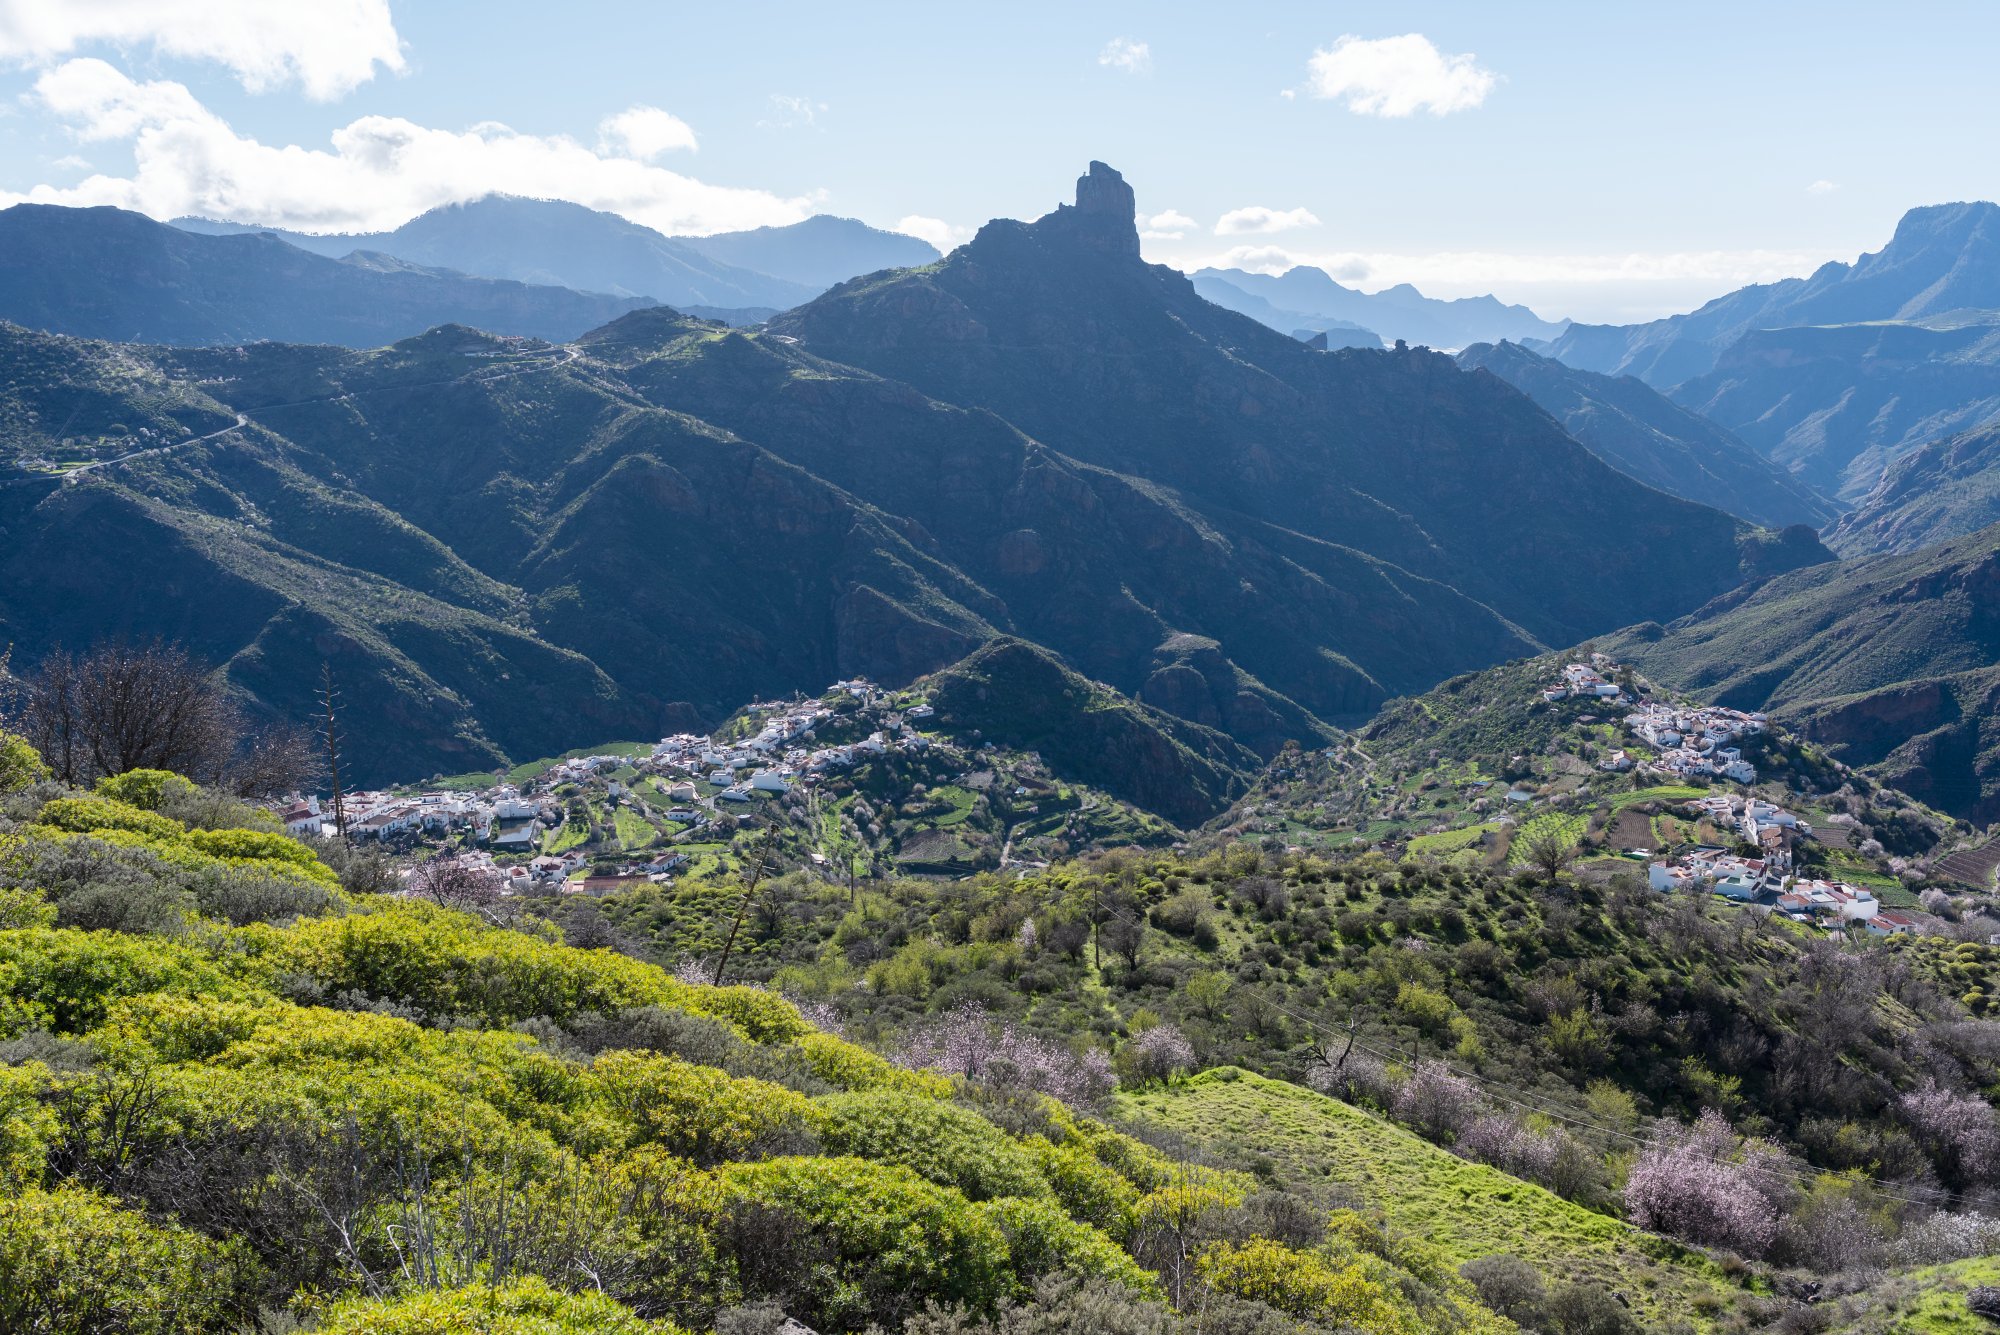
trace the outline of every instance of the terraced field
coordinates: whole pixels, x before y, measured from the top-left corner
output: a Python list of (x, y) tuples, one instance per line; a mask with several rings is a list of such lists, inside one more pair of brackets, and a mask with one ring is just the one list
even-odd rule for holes
[(2000, 868), (2000, 834), (1975, 848), (1958, 850), (1939, 860), (1937, 870), (1943, 874), (1972, 887), (1989, 890), (1995, 888), (1995, 871)]

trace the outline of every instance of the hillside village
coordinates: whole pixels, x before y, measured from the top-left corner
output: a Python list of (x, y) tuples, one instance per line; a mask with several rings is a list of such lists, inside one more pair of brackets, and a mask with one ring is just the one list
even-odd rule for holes
[(1343, 856), (1371, 848), (1406, 861), (1511, 868), (1524, 876), (1557, 845), (1573, 873), (1606, 886), (1621, 880), (1664, 893), (1699, 893), (1742, 909), (1781, 916), (1799, 929), (1885, 936), (1963, 932), (1995, 889), (1983, 836), (1853, 773), (1761, 713), (1670, 697), (1616, 657), (1586, 650), (1524, 661), (1451, 680), (1422, 696), (1392, 703), (1372, 727), (1329, 747), (1279, 758), (1245, 799), (1200, 838), (1216, 846), (1253, 838), (1269, 849)]
[[(754, 840), (772, 839), (778, 862), (837, 882), (857, 874), (963, 875), (980, 870), (1032, 868), (1077, 847), (1171, 842), (1174, 832), (1109, 799), (1058, 780), (1034, 757), (938, 729), (935, 709), (920, 691), (894, 691), (858, 678), (836, 682), (818, 697), (756, 701), (711, 735), (684, 733), (410, 789), (345, 794), (348, 837), (408, 853), (447, 854), (507, 895), (604, 894), (745, 866)], [(1618, 660), (1594, 651), (1556, 662), (1519, 703), (1475, 703), (1467, 716), (1489, 729), (1521, 709), (1553, 736), (1489, 769), (1464, 759), (1385, 769), (1355, 738), (1313, 754), (1286, 752), (1265, 780), (1277, 790), (1316, 770), (1319, 799), (1279, 823), (1293, 852), (1309, 849), (1309, 830), (1347, 827), (1349, 848), (1381, 841), (1418, 856), (1524, 865), (1535, 842), (1554, 830), (1572, 844), (1572, 859), (1600, 879), (1638, 862), (1654, 891), (1704, 893), (1805, 926), (1891, 935), (1942, 930), (1904, 887), (1906, 874), (1858, 848), (1847, 820), (1799, 785), (1786, 757), (1797, 749), (1760, 713), (1666, 698)], [(1250, 804), (1201, 838), (1266, 837), (1282, 804)], [(329, 798), (299, 797), (281, 812), (292, 833), (329, 834), (335, 824)], [(1756, 756), (1780, 767), (1777, 780), (1761, 782)]]
[[(1167, 843), (1172, 829), (1101, 794), (1056, 779), (1036, 756), (953, 736), (935, 727), (936, 710), (920, 695), (857, 678), (836, 682), (818, 697), (760, 701), (747, 706), (713, 735), (684, 733), (526, 765), (504, 774), (462, 776), (415, 788), (346, 793), (341, 804), (348, 839), (419, 857), (449, 856), (507, 895), (603, 894), (743, 865), (764, 828), (776, 829), (782, 860), (832, 880), (893, 870), (908, 874), (959, 875), (993, 867), (1033, 868), (1102, 838), (1144, 845)], [(293, 834), (331, 836), (337, 824), (331, 797), (306, 794), (280, 804), (279, 814)]]

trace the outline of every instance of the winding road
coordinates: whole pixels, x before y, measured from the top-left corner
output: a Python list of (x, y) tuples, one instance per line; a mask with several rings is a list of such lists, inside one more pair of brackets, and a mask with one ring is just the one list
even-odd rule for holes
[(81, 464), (59, 474), (64, 485), (72, 484), (83, 474), (136, 459), (169, 452), (215, 439), (248, 426), (254, 415), (297, 406), (348, 401), (367, 394), (423, 389), (472, 381), (487, 382), (560, 369), (577, 361), (581, 354), (575, 346), (563, 346), (557, 359), (496, 370), (491, 367), (479, 367), (460, 375), (426, 382), (386, 385), (294, 401), (262, 405), (249, 413), (237, 411), (235, 422), (218, 430), (177, 442), (146, 447), (112, 458)]

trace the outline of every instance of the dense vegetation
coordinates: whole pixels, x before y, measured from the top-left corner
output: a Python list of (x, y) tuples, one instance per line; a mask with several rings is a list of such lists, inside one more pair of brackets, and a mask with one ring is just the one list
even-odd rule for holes
[(1240, 1173), (1207, 1167), (1118, 1133), (1092, 1115), (1088, 1089), (1069, 1106), (1033, 1089), (906, 1069), (817, 1027), (772, 991), (691, 984), (623, 954), (560, 945), (548, 923), (516, 915), (503, 926), (402, 899), (362, 896), (260, 813), (164, 773), (135, 771), (84, 793), (50, 784), (31, 751), (8, 742), (1, 944), (0, 1325), (38, 1331), (472, 1331), (770, 1329), (779, 1308), (827, 1332), (914, 1321), (921, 1330), (1114, 1307), (1163, 1327), (1174, 1310), (1204, 1312), (1203, 1329), (1272, 1332), (1349, 1319), (1393, 1331), (1506, 1330), (1461, 1277), (1423, 1246)]

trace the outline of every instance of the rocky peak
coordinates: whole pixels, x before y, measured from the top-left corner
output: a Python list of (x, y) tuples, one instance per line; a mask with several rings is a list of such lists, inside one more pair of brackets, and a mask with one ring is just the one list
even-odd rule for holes
[(1140, 251), (1134, 192), (1121, 174), (1100, 161), (1091, 161), (1085, 174), (1078, 179), (1074, 205), (1062, 205), (1035, 223), (1035, 229), (1046, 234), (1058, 235), (1106, 252), (1138, 258)]

